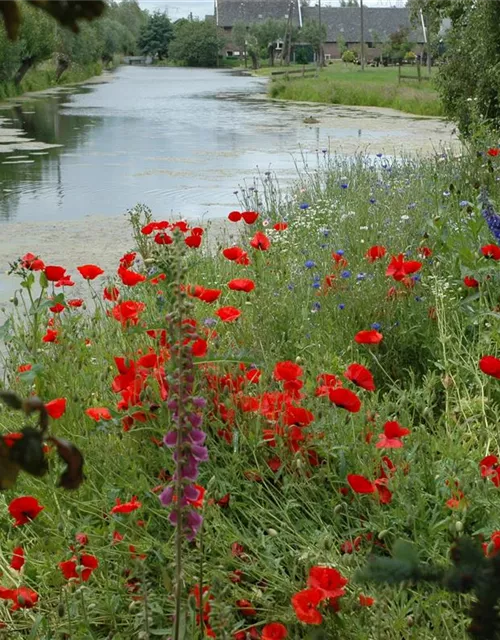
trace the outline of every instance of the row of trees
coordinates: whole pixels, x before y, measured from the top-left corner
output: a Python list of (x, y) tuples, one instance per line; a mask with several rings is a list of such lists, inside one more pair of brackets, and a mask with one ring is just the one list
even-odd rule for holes
[(139, 6), (135, 0), (125, 0), (121, 3), (109, 2), (104, 17), (89, 23), (82, 24), (78, 35), (59, 25), (48, 15), (24, 3), (20, 5), (21, 21), (18, 38), (14, 41), (9, 40), (4, 26), (0, 27), (0, 82), (13, 81), (19, 85), (25, 75), (34, 65), (52, 58), (57, 60), (57, 79), (71, 64), (86, 65), (100, 61), (108, 63), (118, 54), (132, 54), (138, 52), (138, 40), (142, 29), (148, 19), (147, 15)]

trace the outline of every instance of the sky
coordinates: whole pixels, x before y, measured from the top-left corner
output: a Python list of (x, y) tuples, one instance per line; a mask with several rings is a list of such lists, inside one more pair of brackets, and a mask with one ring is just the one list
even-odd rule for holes
[[(157, 10), (166, 11), (170, 18), (174, 20), (184, 17), (188, 17), (192, 11), (193, 17), (203, 18), (208, 14), (213, 14), (214, 10), (214, 0), (139, 0), (140, 6), (153, 12)], [(388, 7), (396, 5), (403, 6), (402, 0), (365, 0), (366, 6)], [(329, 5), (338, 6), (339, 2), (335, 0), (323, 0), (323, 6)], [(312, 0), (311, 5), (315, 5), (315, 0)]]

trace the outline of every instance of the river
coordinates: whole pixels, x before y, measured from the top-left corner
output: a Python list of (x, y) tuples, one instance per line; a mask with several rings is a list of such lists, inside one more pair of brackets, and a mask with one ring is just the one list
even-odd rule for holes
[[(121, 67), (105, 82), (42, 92), (3, 106), (0, 112), (0, 272), (4, 273), (9, 263), (23, 250), (41, 251), (48, 260), (64, 260), (63, 247), (78, 260), (81, 249), (116, 249), (117, 231), (111, 221), (138, 202), (148, 204), (157, 216), (180, 215), (190, 218), (218, 218), (239, 205), (237, 193), (243, 184), (250, 185), (258, 172), (272, 171), (283, 184), (294, 179), (303, 161), (314, 167), (325, 148), (332, 153), (351, 154), (361, 148), (372, 154), (430, 150), (439, 141), (450, 142), (451, 128), (436, 119), (423, 119), (385, 110), (289, 104), (265, 99), (265, 80), (217, 70), (175, 68)], [(6, 279), (0, 274), (0, 300), (7, 290)], [(319, 122), (306, 125), (304, 119), (311, 115)], [(102, 240), (107, 233), (107, 246)]]

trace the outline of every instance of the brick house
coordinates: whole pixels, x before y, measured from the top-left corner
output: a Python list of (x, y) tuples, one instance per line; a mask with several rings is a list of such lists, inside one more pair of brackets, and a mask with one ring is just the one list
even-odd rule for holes
[[(223, 50), (228, 57), (238, 57), (243, 54), (230, 41), (232, 28), (236, 22), (243, 22), (249, 25), (272, 19), (287, 20), (291, 10), (293, 26), (301, 28), (306, 20), (319, 20), (319, 6), (302, 7), (299, 0), (215, 0), (215, 17), (217, 24), (228, 35), (228, 42)], [(383, 44), (388, 40), (390, 35), (404, 28), (409, 30), (409, 41), (414, 45), (413, 49), (417, 54), (422, 51), (424, 40), (422, 26), (410, 23), (410, 14), (408, 8), (384, 8), (364, 7), (364, 30), (366, 59), (370, 60), (379, 55)], [(327, 35), (324, 47), (326, 59), (340, 58), (342, 46), (359, 50), (360, 42), (360, 11), (358, 7), (322, 7), (321, 16), (323, 24), (327, 26)]]

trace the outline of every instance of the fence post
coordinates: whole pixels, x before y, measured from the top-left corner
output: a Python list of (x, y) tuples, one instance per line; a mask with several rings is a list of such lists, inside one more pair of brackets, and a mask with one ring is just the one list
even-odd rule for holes
[(398, 65), (398, 84), (400, 84), (401, 80), (401, 62), (399, 62)]
[(417, 62), (417, 70), (418, 82), (421, 83), (421, 67), (420, 62)]

